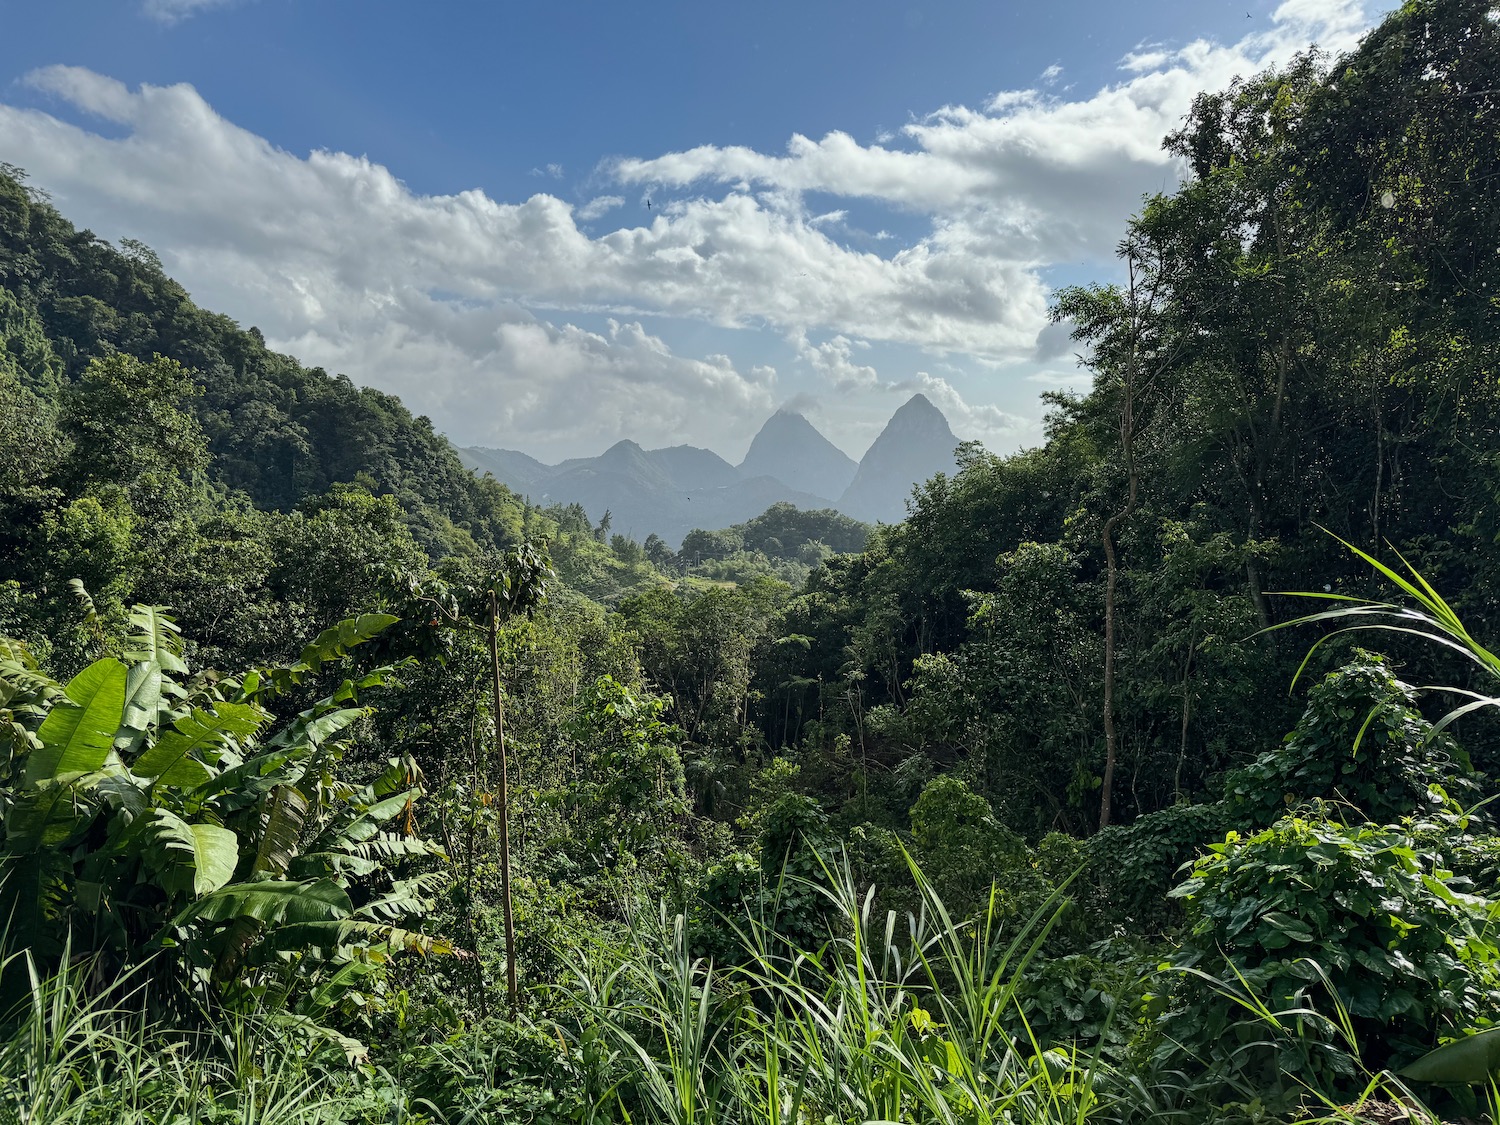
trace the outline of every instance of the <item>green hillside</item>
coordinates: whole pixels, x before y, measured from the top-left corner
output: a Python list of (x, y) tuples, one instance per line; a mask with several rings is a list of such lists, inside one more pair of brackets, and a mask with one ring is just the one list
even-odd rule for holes
[(1121, 283), (1060, 289), (1052, 308), (1092, 368), (1088, 394), (1050, 394), (1044, 443), (1004, 457), (967, 443), (893, 526), (779, 506), (736, 526), (638, 543), (576, 506), (538, 510), (465, 471), (447, 442), (393, 399), (268, 352), (256, 334), (196, 308), (141, 246), (111, 247), (72, 227), (12, 170), (0, 182), (0, 569), (0, 1122), (189, 1122), (1037, 1125), (1496, 1121), (1500, 1011), (1500, 656), (1500, 20), (1478, 0), (1411, 0), (1343, 58), (1308, 55), (1204, 97), (1165, 143), (1188, 171), (1180, 188), (1145, 200), (1120, 240)]

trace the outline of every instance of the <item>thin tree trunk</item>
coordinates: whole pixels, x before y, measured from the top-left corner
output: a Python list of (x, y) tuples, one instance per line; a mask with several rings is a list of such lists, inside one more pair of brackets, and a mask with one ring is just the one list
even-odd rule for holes
[(1134, 371), (1128, 375), (1123, 392), (1121, 423), (1122, 452), (1126, 467), (1128, 486), (1126, 505), (1106, 521), (1101, 536), (1107, 564), (1105, 611), (1103, 718), (1106, 742), (1106, 761), (1102, 780), (1099, 827), (1106, 828), (1112, 821), (1112, 790), (1118, 755), (1118, 734), (1114, 710), (1117, 658), (1116, 641), (1117, 598), (1119, 571), (1114, 538), (1115, 530), (1134, 513), (1137, 503), (1139, 482), (1134, 456)]
[(1116, 597), (1118, 582), (1118, 569), (1113, 537), (1114, 529), (1123, 517), (1118, 513), (1105, 522), (1102, 539), (1107, 563), (1105, 615), (1103, 706), (1103, 720), (1106, 742), (1106, 758), (1102, 781), (1099, 826), (1101, 830), (1111, 824), (1112, 810), (1112, 790), (1117, 759), (1118, 737), (1114, 714), (1114, 701), (1116, 670)]
[(1191, 708), (1191, 673), (1196, 644), (1193, 632), (1189, 633), (1189, 647), (1185, 662), (1182, 685), (1183, 695), (1181, 713), (1179, 751), (1174, 778), (1174, 801), (1180, 801), (1182, 793), (1181, 778), (1187, 747)]
[(509, 832), (509, 789), (504, 737), (503, 711), (498, 646), (498, 603), (496, 594), (492, 589), (490, 598), (489, 643), (493, 677), (493, 712), (496, 745), (500, 763), (500, 777), (499, 792), (501, 875), (507, 978), (507, 995), (510, 1012), (514, 1013), (518, 1006), (517, 972), (511, 885)]

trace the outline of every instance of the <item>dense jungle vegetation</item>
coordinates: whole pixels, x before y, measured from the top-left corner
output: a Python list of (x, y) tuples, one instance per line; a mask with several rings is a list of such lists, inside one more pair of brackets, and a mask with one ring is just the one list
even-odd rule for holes
[(1004, 458), (965, 445), (958, 472), (917, 488), (904, 523), (874, 528), (781, 506), (736, 529), (695, 531), (681, 553), (618, 536), (577, 509), (538, 509), (464, 471), (446, 440), (391, 397), (269, 351), (258, 332), (197, 308), (146, 247), (77, 231), (14, 167), (0, 175), (0, 906), (0, 1122), (708, 1123), (1395, 1120), (1486, 1115), (1500, 1035), (1500, 833), (1494, 814), (1500, 583), (1500, 19), (1488, 0), (1409, 0), (1346, 58), (1308, 57), (1202, 98), (1166, 144), (1189, 173), (1176, 192), (1148, 199), (1121, 238), (1122, 282), (1055, 295), (1095, 378), (1090, 394), (1052, 397), (1045, 444)]

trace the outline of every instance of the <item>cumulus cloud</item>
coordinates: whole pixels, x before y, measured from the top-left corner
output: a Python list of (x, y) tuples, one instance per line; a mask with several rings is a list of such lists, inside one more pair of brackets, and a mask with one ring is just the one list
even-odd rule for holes
[(576, 209), (575, 213), (580, 220), (587, 222), (598, 220), (611, 211), (624, 205), (624, 198), (618, 195), (603, 195), (592, 199), (582, 206)]
[(856, 364), (852, 356), (857, 349), (869, 349), (868, 343), (839, 334), (820, 344), (813, 345), (804, 333), (798, 333), (791, 339), (799, 357), (832, 384), (836, 390), (866, 389), (879, 386), (881, 381), (877, 370), (872, 366)]
[(142, 9), (147, 16), (169, 24), (177, 22), (201, 11), (234, 3), (237, 0), (143, 0)]
[(391, 389), (461, 431), (469, 444), (521, 446), (531, 452), (561, 457), (582, 450), (594, 453), (626, 434), (649, 446), (697, 442), (726, 443), (738, 436), (724, 421), (768, 414), (775, 402), (775, 371), (761, 367), (743, 373), (723, 354), (696, 359), (679, 356), (637, 322), (609, 319), (603, 332), (544, 321), (518, 308), (468, 308), (407, 292), (386, 308), (377, 326), (359, 317), (335, 329), (319, 328), (281, 342), (308, 363), (389, 370), (391, 354), (403, 356), (404, 364)]
[(453, 292), (467, 298), (687, 317), (735, 327), (767, 324), (785, 330), (833, 327), (850, 335), (986, 356), (1011, 356), (1030, 347), (1046, 303), (1042, 284), (1019, 263), (974, 256), (962, 238), (941, 234), (887, 258), (846, 248), (812, 222), (794, 201), (740, 191), (676, 202), (645, 226), (615, 230), (595, 238), (581, 231), (570, 205), (546, 192), (517, 203), (498, 202), (475, 190), (444, 196), (419, 196), (369, 158), (320, 150), (299, 158), (224, 120), (188, 85), (128, 89), (113, 79), (77, 68), (51, 67), (32, 75), (33, 86), (129, 129), (124, 137), (106, 137), (34, 109), (0, 106), (0, 145), (90, 225), (132, 231), (180, 262), (216, 255), (242, 258), (244, 276), (263, 275), (263, 294), (284, 315), (314, 315), (328, 284), (373, 288), (401, 284)]
[[(948, 105), (905, 127), (898, 136), (863, 145), (845, 132), (832, 132), (818, 140), (794, 134), (781, 155), (741, 147), (707, 145), (658, 157), (620, 159), (613, 168), (620, 180), (687, 187), (709, 183), (874, 199), (933, 217), (934, 231), (925, 248), (982, 260), (1004, 259), (1024, 266), (1110, 256), (1124, 221), (1147, 193), (1172, 186), (1178, 172), (1161, 146), (1162, 137), (1179, 123), (1196, 94), (1285, 61), (1313, 41), (1334, 50), (1351, 47), (1368, 22), (1361, 0), (1288, 0), (1273, 13), (1270, 30), (1254, 32), (1231, 46), (1200, 39), (1176, 48), (1142, 48), (1121, 62), (1125, 78), (1080, 99), (1057, 97), (1032, 89), (999, 91), (981, 109)], [(1042, 81), (1053, 81), (1062, 71), (1049, 68)]]
[[(1007, 434), (1016, 420), (997, 408), (967, 404), (947, 381), (927, 374), (899, 384), (882, 378), (865, 353), (868, 342), (901, 345), (997, 371), (1061, 359), (1068, 349), (1048, 323), (1043, 267), (1109, 260), (1123, 224), (1145, 193), (1170, 187), (1178, 173), (1159, 144), (1197, 94), (1286, 59), (1314, 39), (1333, 49), (1348, 47), (1368, 23), (1361, 0), (1285, 0), (1267, 28), (1230, 45), (1201, 41), (1170, 47), (1144, 46), (1123, 61), (1118, 80), (1084, 96), (1050, 92), (1059, 74), (1044, 71), (1040, 89), (1001, 90), (980, 107), (946, 106), (871, 144), (839, 131), (815, 140), (795, 134), (781, 154), (717, 145), (609, 162), (594, 180), (616, 189), (575, 206), (546, 191), (506, 202), (477, 190), (422, 196), (372, 159), (338, 152), (291, 153), (221, 117), (190, 85), (132, 87), (83, 68), (51, 67), (31, 74), (29, 84), (73, 113), (0, 104), (0, 153), (26, 168), (81, 225), (150, 242), (206, 306), (227, 310), (305, 358), (399, 392), (461, 441), (553, 447), (628, 434), (644, 441), (715, 440), (709, 430), (774, 403), (775, 374), (715, 356), (679, 356), (642, 325), (651, 316), (771, 333), (826, 385), (846, 394), (920, 388), (973, 436)], [(635, 227), (605, 223), (633, 192), (669, 194)], [(146, 0), (146, 10), (168, 21), (228, 0)], [(900, 239), (854, 230), (874, 213), (872, 225), (907, 231)], [(808, 206), (809, 192), (850, 201), (831, 209)], [(82, 114), (111, 123), (104, 131), (64, 119)], [(562, 167), (537, 169), (543, 182), (563, 176)]]

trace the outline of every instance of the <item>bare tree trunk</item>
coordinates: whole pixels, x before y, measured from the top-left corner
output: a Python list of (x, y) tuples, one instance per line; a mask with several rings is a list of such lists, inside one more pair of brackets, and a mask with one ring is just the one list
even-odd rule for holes
[[(1133, 515), (1137, 504), (1139, 479), (1134, 456), (1135, 418), (1134, 412), (1138, 355), (1133, 345), (1122, 387), (1120, 433), (1127, 478), (1127, 497), (1125, 506), (1105, 521), (1101, 535), (1107, 566), (1104, 651), (1103, 720), (1106, 744), (1106, 758), (1101, 787), (1099, 828), (1108, 827), (1112, 819), (1112, 790), (1118, 755), (1118, 735), (1115, 713), (1117, 605), (1119, 570), (1114, 535), (1116, 529)], [(1133, 302), (1135, 283), (1132, 270), (1131, 286)]]
[(509, 828), (509, 788), (504, 736), (503, 712), (498, 645), (498, 603), (496, 593), (492, 589), (490, 597), (489, 643), (493, 677), (493, 714), (496, 744), (500, 762), (499, 806), (502, 897), (506, 953), (507, 997), (510, 1011), (514, 1013), (518, 1007), (517, 971), (511, 885)]
[(1186, 755), (1191, 709), (1191, 676), (1193, 659), (1196, 649), (1196, 642), (1194, 632), (1190, 630), (1188, 651), (1185, 661), (1182, 685), (1183, 696), (1182, 701), (1180, 729), (1179, 751), (1174, 778), (1174, 801), (1180, 801), (1182, 793), (1181, 784), (1181, 776)]
[(1101, 829), (1110, 825), (1112, 816), (1112, 790), (1118, 754), (1118, 734), (1114, 711), (1116, 675), (1116, 637), (1118, 565), (1113, 536), (1116, 527), (1134, 511), (1136, 483), (1132, 474), (1129, 498), (1126, 507), (1106, 521), (1102, 535), (1107, 567), (1104, 652), (1103, 719), (1106, 743), (1106, 758), (1102, 781), (1099, 825)]

